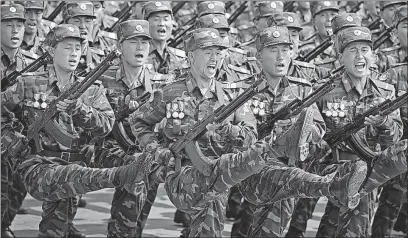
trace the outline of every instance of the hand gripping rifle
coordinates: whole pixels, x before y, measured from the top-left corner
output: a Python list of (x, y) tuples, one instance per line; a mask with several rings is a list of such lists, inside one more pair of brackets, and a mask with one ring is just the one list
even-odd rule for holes
[(41, 46), (39, 48), (43, 53), (42, 55), (26, 67), (20, 71), (14, 71), (10, 74), (1, 79), (1, 91), (3, 92), (8, 88), (14, 85), (17, 81), (18, 76), (22, 75), (22, 74), (30, 72), (34, 72), (38, 70), (41, 67), (52, 61), (52, 58), (50, 54), (46, 51), (42, 50)]
[(278, 120), (282, 120), (294, 117), (295, 116), (302, 112), (302, 110), (310, 106), (318, 100), (322, 96), (329, 92), (335, 88), (335, 82), (343, 75), (343, 71), (341, 71), (331, 75), (329, 80), (309, 95), (303, 99), (298, 99), (294, 100), (276, 112), (268, 115), (266, 118), (266, 122), (261, 124), (258, 129), (259, 139), (263, 139), (270, 134), (275, 124)]
[(133, 140), (131, 139), (130, 138), (123, 125), (123, 120), (125, 119), (134, 112), (136, 111), (149, 100), (151, 94), (150, 92), (146, 92), (146, 93), (139, 97), (134, 100), (137, 102), (137, 107), (133, 108), (134, 109), (129, 109), (129, 106), (126, 105), (120, 109), (120, 110), (115, 113), (115, 123), (112, 129), (112, 134), (115, 139), (119, 145), (127, 154), (131, 154), (135, 153), (137, 149), (135, 144)]
[(330, 36), (329, 36), (321, 43), (315, 48), (309, 52), (304, 56), (299, 56), (296, 60), (307, 62), (309, 62), (319, 55), (332, 45), (333, 45), (332, 37)]
[[(67, 136), (63, 131), (59, 129), (57, 124), (53, 123), (52, 119), (58, 114), (57, 103), (66, 99), (73, 100), (77, 99), (97, 80), (101, 77), (106, 70), (110, 67), (112, 62), (115, 58), (119, 57), (121, 53), (115, 49), (93, 70), (82, 80), (78, 82), (75, 82), (57, 98), (51, 102), (41, 115), (29, 126), (26, 137), (27, 141), (34, 139), (36, 143), (37, 153), (42, 151), (41, 145), (39, 142), (39, 134), (40, 130), (44, 129), (51, 136), (61, 138), (60, 143), (68, 146), (73, 144), (73, 140), (72, 136)], [(72, 110), (75, 105), (71, 105), (67, 108), (67, 112), (68, 111)]]
[(48, 21), (53, 22), (58, 15), (59, 15), (63, 8), (67, 3), (64, 1), (62, 1), (54, 10), (48, 17), (44, 18), (44, 19)]
[[(215, 123), (220, 123), (222, 122), (236, 111), (240, 107), (246, 102), (259, 92), (258, 86), (263, 80), (262, 78), (258, 79), (248, 88), (241, 94), (232, 100), (228, 105), (224, 105), (215, 110), (213, 113), (207, 116), (200, 121), (194, 124), (194, 126), (183, 136), (178, 140), (171, 145), (170, 150), (176, 156), (180, 156), (183, 149), (185, 149), (186, 155), (190, 158), (193, 165), (201, 172), (206, 175), (209, 175), (211, 172), (211, 166), (212, 162), (202, 154), (196, 141), (195, 142), (196, 138), (207, 130), (206, 128), (208, 124)], [(176, 171), (180, 171), (181, 165), (181, 158), (179, 157), (176, 160)]]
[[(381, 115), (386, 116), (390, 114), (408, 102), (408, 94), (406, 93), (392, 101), (388, 99), (363, 113), (355, 116), (351, 122), (338, 129), (332, 131), (324, 136), (323, 140), (327, 142), (330, 148), (334, 148), (342, 142), (345, 141), (359, 157), (365, 161), (370, 164), (375, 154), (361, 139), (356, 133), (357, 132), (365, 127), (365, 118), (371, 115)], [(310, 162), (305, 170), (307, 171), (315, 165), (318, 161), (326, 156), (328, 151), (324, 150), (317, 153), (310, 158)]]

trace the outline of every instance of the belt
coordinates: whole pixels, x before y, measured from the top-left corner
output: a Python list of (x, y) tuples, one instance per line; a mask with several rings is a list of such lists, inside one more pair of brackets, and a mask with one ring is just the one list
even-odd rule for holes
[(60, 158), (65, 161), (68, 162), (77, 162), (75, 161), (85, 162), (86, 160), (84, 155), (80, 153), (62, 152), (52, 151), (48, 150), (44, 150), (36, 154), (38, 155), (48, 157), (55, 157)]

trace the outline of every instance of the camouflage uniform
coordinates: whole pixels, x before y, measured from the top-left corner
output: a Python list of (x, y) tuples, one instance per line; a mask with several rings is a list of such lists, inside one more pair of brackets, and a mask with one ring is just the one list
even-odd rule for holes
[[(113, 66), (107, 70), (102, 78), (102, 82), (106, 90), (106, 96), (110, 104), (115, 112), (123, 108), (126, 104), (147, 92), (152, 92), (167, 82), (166, 78), (162, 75), (155, 73), (153, 69), (147, 66), (141, 67), (140, 75), (137, 81), (133, 82), (126, 76), (122, 61), (117, 66)], [(137, 222), (146, 198), (149, 181), (138, 184), (138, 193), (135, 195), (121, 187), (117, 187), (112, 201), (111, 218), (108, 223), (108, 237), (115, 237), (134, 236), (136, 232)], [(101, 167), (108, 168), (116, 167), (128, 163), (135, 158), (127, 151), (121, 148), (112, 133), (110, 133), (105, 139), (103, 148), (96, 153), (96, 164)], [(120, 23), (119, 37), (120, 41), (133, 37), (146, 36), (150, 38), (148, 21), (140, 20), (131, 20)], [(133, 142), (135, 139), (131, 131), (127, 118), (122, 122), (116, 122), (121, 124), (125, 129), (129, 137)], [(118, 124), (112, 128), (120, 133)], [(143, 30), (134, 32), (134, 29), (139, 29), (141, 26)]]
[[(30, 143), (32, 153), (18, 166), (18, 173), (21, 175), (28, 192), (35, 198), (43, 202), (43, 213), (39, 228), (40, 236), (62, 237), (68, 234), (76, 212), (73, 199), (78, 195), (108, 187), (124, 186), (130, 191), (135, 192), (134, 183), (141, 181), (145, 176), (136, 168), (142, 164), (135, 163), (122, 167), (110, 169), (91, 169), (68, 161), (73, 160), (80, 160), (85, 161), (86, 157), (81, 150), (89, 148), (87, 144), (93, 137), (102, 137), (111, 131), (114, 120), (114, 114), (105, 95), (105, 90), (100, 82), (96, 81), (81, 97), (82, 103), (72, 115), (60, 112), (56, 119), (51, 122), (70, 138), (66, 142), (51, 132), (47, 132), (46, 127), (35, 139), (35, 145)], [(21, 112), (20, 118), (25, 125), (30, 125), (49, 103), (62, 93), (60, 89), (66, 85), (61, 85), (52, 66), (44, 73), (32, 73), (22, 76), (17, 85), (10, 88), (2, 94), (2, 103), (8, 110)], [(46, 40), (51, 47), (66, 38), (76, 38), (81, 40), (78, 28), (73, 25), (65, 24), (53, 28)], [(77, 79), (74, 75), (70, 80), (70, 84), (74, 83)]]
[[(378, 104), (380, 98), (395, 98), (393, 86), (375, 79), (372, 75), (367, 77), (367, 84), (361, 92), (357, 90), (345, 72), (341, 81), (336, 82), (336, 88), (318, 100), (318, 106), (321, 111), (326, 123), (327, 128), (331, 131), (349, 122), (356, 115), (365, 111), (374, 105)], [(340, 235), (341, 236), (369, 236), (368, 228), (372, 214), (369, 213), (370, 197), (368, 193), (367, 196), (362, 197), (359, 205), (354, 211), (340, 206), (340, 210), (337, 234), (318, 234), (326, 236)], [(398, 113), (393, 113), (387, 117), (387, 120), (381, 125), (377, 127), (369, 126), (356, 133), (363, 141), (368, 146), (375, 151), (378, 151), (378, 145), (383, 150), (395, 143), (402, 137), (402, 125), (400, 117)], [(350, 27), (340, 31), (338, 34), (339, 52), (342, 52), (346, 45), (355, 41), (372, 42), (370, 32), (367, 28), (361, 27)], [(349, 148), (346, 144), (343, 143), (333, 149), (332, 157), (333, 161), (352, 160), (358, 160), (359, 158), (357, 154)], [(374, 176), (374, 172), (369, 176)], [(378, 165), (374, 164), (374, 167)]]
[[(38, 53), (38, 48), (44, 40), (45, 38), (45, 33), (44, 26), (40, 23), (42, 22), (37, 22), (37, 33), (35, 34), (33, 42), (30, 44), (26, 42), (24, 39), (20, 47), (24, 50), (29, 51), (33, 53)], [(24, 7), (27, 11), (27, 9), (42, 10), (44, 10), (44, 3), (40, 1), (27, 1), (24, 3)]]

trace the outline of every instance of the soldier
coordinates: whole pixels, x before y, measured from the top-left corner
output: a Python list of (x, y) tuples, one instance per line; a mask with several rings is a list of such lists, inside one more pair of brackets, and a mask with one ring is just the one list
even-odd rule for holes
[(38, 48), (45, 38), (45, 34), (43, 26), (41, 21), (43, 16), (44, 2), (40, 1), (26, 1), (24, 4), (26, 21), (25, 24), (25, 31), (23, 41), (21, 47), (23, 49), (29, 51), (33, 53), (38, 53)]
[[(18, 167), (18, 171), (21, 175), (28, 191), (34, 198), (43, 202), (43, 209), (42, 220), (39, 226), (39, 235), (43, 237), (66, 237), (70, 232), (70, 225), (75, 215), (72, 199), (81, 194), (106, 188), (111, 188), (121, 186), (132, 192), (136, 192), (136, 185), (146, 176), (143, 172), (149, 170), (149, 165), (142, 161), (151, 161), (146, 154), (138, 154), (135, 161), (125, 166), (108, 169), (94, 169), (81, 166), (86, 160), (84, 151), (93, 137), (103, 137), (110, 132), (115, 119), (114, 114), (105, 95), (105, 91), (100, 81), (96, 81), (79, 99), (75, 100), (66, 99), (57, 103), (58, 115), (54, 122), (57, 128), (74, 140), (70, 142), (63, 141), (51, 131), (43, 130), (37, 139), (35, 146), (30, 142), (31, 152)], [(62, 24), (54, 28), (46, 37), (45, 46), (53, 57), (53, 63), (46, 72), (29, 74), (23, 74), (16, 85), (2, 93), (2, 104), (12, 112), (19, 110), (23, 111), (21, 118), (25, 125), (30, 125), (36, 118), (62, 91), (79, 79), (73, 74), (80, 60), (82, 39), (78, 28), (70, 24)], [(70, 105), (74, 105), (73, 110), (66, 110)], [(78, 161), (73, 163), (68, 161)], [(80, 143), (76, 143), (77, 139)]]
[(101, 59), (104, 55), (104, 52), (102, 50), (92, 47), (92, 36), (94, 24), (94, 19), (96, 19), (94, 12), (94, 8), (92, 2), (68, 2), (62, 10), (63, 19), (63, 23), (66, 23), (76, 25), (80, 29), (81, 35), (86, 40), (83, 42), (81, 60), (79, 65), (77, 69), (78, 72), (95, 68), (101, 61)]
[(310, 8), (310, 1), (297, 1), (297, 3), (296, 14), (301, 17), (300, 18), (302, 25), (306, 24), (311, 22), (312, 16)]
[[(205, 236), (212, 237), (221, 237), (224, 221), (224, 210), (229, 188), (262, 169), (265, 165), (269, 164), (276, 169), (270, 181), (276, 181), (276, 185), (280, 192), (275, 193), (263, 190), (278, 200), (296, 196), (334, 196), (346, 204), (349, 197), (353, 197), (355, 193), (349, 184), (359, 185), (362, 181), (358, 174), (364, 170), (364, 162), (358, 172), (355, 165), (341, 167), (337, 172), (324, 177), (309, 174), (299, 169), (287, 167), (275, 159), (279, 152), (263, 142), (258, 142), (251, 146), (256, 137), (255, 120), (248, 106), (244, 105), (234, 112), (232, 116), (222, 123), (208, 126), (208, 132), (198, 138), (199, 148), (205, 156), (218, 158), (211, 164), (209, 173), (201, 172), (194, 167), (188, 156), (183, 153), (181, 157), (181, 168), (176, 168), (177, 161), (170, 161), (167, 170), (165, 189), (170, 199), (177, 208), (192, 215), (189, 237)], [(187, 132), (187, 128), (198, 119), (203, 118), (220, 106), (227, 104), (231, 97), (223, 91), (220, 84), (214, 79), (217, 56), (223, 46), (218, 33), (215, 29), (201, 28), (190, 32), (185, 38), (185, 49), (188, 54), (191, 70), (188, 76), (163, 88), (162, 95), (158, 95), (151, 104), (146, 104), (141, 114), (135, 115), (132, 121), (132, 130), (141, 146), (148, 151), (155, 148), (164, 148)], [(159, 144), (157, 136), (153, 132), (154, 125), (167, 117), (166, 124), (163, 130), (164, 138), (164, 144)], [(289, 178), (286, 176), (295, 176), (300, 184), (285, 185), (285, 189), (280, 190), (278, 180)], [(244, 150), (249, 147), (248, 151), (224, 154), (231, 151)], [(317, 180), (319, 185), (312, 188), (311, 184), (316, 185)]]
[[(345, 72), (341, 80), (337, 82), (335, 89), (322, 97), (318, 102), (318, 106), (325, 120), (328, 130), (331, 131), (342, 126), (350, 121), (356, 115), (365, 111), (387, 98), (395, 98), (393, 86), (384, 82), (377, 80), (370, 71), (369, 67), (372, 63), (374, 59), (372, 49), (372, 40), (370, 30), (364, 27), (349, 27), (338, 31), (336, 38), (337, 48), (339, 51), (340, 60), (345, 66)], [(367, 117), (365, 124), (368, 126), (357, 133), (365, 145), (375, 151), (386, 148), (395, 143), (402, 137), (402, 124), (398, 113), (396, 112), (385, 117), (380, 115)], [(361, 198), (360, 204), (354, 211), (341, 207), (338, 222), (330, 225), (321, 223), (317, 236), (331, 236), (335, 235), (344, 236), (368, 236), (370, 198), (367, 194)], [(351, 150), (345, 143), (333, 148), (332, 161), (353, 160), (360, 160), (359, 156), (356, 151)], [(380, 165), (381, 161), (376, 162), (373, 166), (373, 171), (370, 176), (377, 176), (375, 170), (385, 165)], [(393, 170), (392, 166), (384, 169), (380, 172), (385, 174)], [(386, 181), (372, 185), (366, 185), (374, 188)]]
[[(407, 173), (400, 175), (386, 183), (381, 192), (379, 200), (379, 205), (374, 218), (372, 229), (372, 237), (385, 237), (390, 235), (398, 216), (399, 211), (404, 212), (401, 208), (403, 205), (407, 190)], [(395, 14), (393, 23), (396, 25), (397, 35), (401, 46), (401, 51), (405, 52), (405, 59), (401, 57), (401, 63), (394, 65), (379, 78), (379, 80), (389, 83), (395, 86), (396, 96), (400, 96), (408, 91), (408, 81), (407, 76), (408, 70), (406, 52), (408, 43), (407, 40), (407, 28), (408, 22), (407, 13), (407, 6), (403, 6), (398, 8)], [(406, 106), (401, 107), (401, 117), (404, 124), (404, 134), (403, 138), (407, 138), (408, 115), (408, 111)]]
[(400, 43), (395, 44), (391, 47), (381, 49), (378, 55), (380, 60), (379, 65), (381, 72), (384, 72), (393, 65), (404, 62), (407, 57), (407, 39), (405, 27), (406, 26), (405, 21), (400, 21), (402, 17), (407, 14), (407, 5), (398, 8), (395, 12), (393, 20), (393, 25), (395, 26), (396, 40)]
[[(20, 46), (23, 40), (25, 18), (24, 11), (24, 7), (18, 4), (14, 4), (10, 5), (1, 5), (1, 75), (2, 79), (14, 71), (20, 71), (26, 67), (32, 60), (33, 54), (29, 52), (22, 50)], [(27, 192), (18, 174), (13, 172), (11, 164), (4, 157), (4, 161), (2, 158), (2, 205), (1, 209), (2, 213), (2, 237), (14, 237), (14, 235), (10, 228), (12, 222), (18, 212), (25, 213), (24, 209), (20, 210), (22, 204)]]
[[(299, 55), (305, 55), (312, 50), (326, 39), (326, 38), (331, 37), (333, 31), (331, 21), (337, 14), (338, 16), (339, 8), (336, 1), (317, 1), (315, 2), (311, 2), (312, 22), (312, 29), (308, 30), (303, 28), (302, 34), (310, 34), (301, 36), (301, 39), (311, 38), (309, 37), (313, 35), (313, 37), (302, 44), (299, 49), (300, 50)], [(335, 50), (331, 47), (330, 47), (324, 51), (324, 52), (314, 59), (313, 63), (319, 66), (326, 67), (332, 69), (336, 67), (334, 63), (336, 60), (336, 54)]]
[[(398, 7), (402, 6), (407, 4), (407, 1), (399, 0), (395, 0), (397, 1), (380, 1), (380, 17), (382, 18), (383, 22), (379, 29), (372, 32), (374, 37), (372, 38), (376, 39), (379, 36), (385, 31), (386, 27), (392, 27), (393, 19), (394, 14)], [(389, 48), (393, 46), (398, 43), (395, 37), (391, 37), (380, 46), (380, 49), (385, 48)]]
[(163, 74), (175, 74), (180, 73), (188, 67), (187, 65), (185, 52), (181, 50), (169, 47), (166, 42), (171, 37), (173, 25), (172, 24), (173, 17), (170, 3), (165, 1), (149, 1), (143, 7), (143, 15), (145, 20), (149, 21), (151, 37), (152, 37), (148, 63), (153, 65), (156, 72)]
[[(152, 68), (146, 65), (148, 56), (151, 37), (149, 31), (149, 23), (144, 20), (131, 20), (120, 23), (117, 34), (119, 42), (118, 46), (122, 54), (120, 62), (116, 65), (109, 68), (102, 78), (102, 82), (106, 89), (106, 96), (114, 111), (117, 112), (124, 108), (126, 105), (130, 105), (130, 110), (136, 107), (135, 100), (146, 92), (152, 92), (166, 82), (164, 75), (157, 74)], [(108, 223), (108, 237), (122, 237), (129, 236), (134, 237), (136, 233), (138, 217), (145, 202), (149, 181), (139, 184), (137, 196), (121, 187), (116, 188), (112, 201), (111, 218)], [(115, 132), (109, 134), (105, 139), (104, 144), (104, 148), (96, 153), (96, 164), (100, 167), (109, 168), (127, 164), (135, 158), (126, 151), (122, 150), (114, 134), (121, 133), (117, 124), (113, 129)], [(127, 118), (123, 121), (118, 121), (125, 129), (126, 134), (122, 137), (127, 137), (132, 134)]]

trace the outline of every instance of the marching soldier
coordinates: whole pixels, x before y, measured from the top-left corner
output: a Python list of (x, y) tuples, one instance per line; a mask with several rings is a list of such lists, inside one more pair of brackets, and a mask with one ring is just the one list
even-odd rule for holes
[[(382, 189), (379, 200), (379, 205), (374, 218), (372, 229), (372, 237), (383, 237), (390, 236), (393, 227), (396, 222), (399, 212), (407, 214), (401, 208), (406, 201), (405, 197), (407, 192), (407, 172), (389, 181)], [(395, 64), (380, 77), (379, 80), (389, 83), (395, 86), (396, 96), (400, 96), (408, 91), (408, 78), (407, 80), (408, 69), (406, 51), (408, 45), (407, 38), (408, 13), (406, 5), (398, 8), (395, 14), (393, 23), (396, 27), (396, 34), (400, 43), (400, 47), (399, 52), (404, 52), (405, 56), (401, 54), (396, 55), (399, 64)], [(408, 113), (407, 106), (404, 105), (401, 109), (401, 116), (404, 126), (404, 134), (403, 138), (407, 138), (408, 134)]]
[[(167, 82), (165, 75), (161, 75), (157, 73), (150, 67), (146, 64), (149, 51), (151, 37), (149, 31), (149, 22), (142, 20), (130, 20), (121, 23), (118, 29), (118, 46), (122, 54), (120, 62), (116, 65), (109, 68), (102, 78), (102, 82), (106, 90), (106, 95), (109, 102), (115, 112), (121, 111), (126, 105), (130, 105), (129, 111), (137, 106), (134, 101), (146, 92), (153, 92), (153, 90), (159, 88)], [(146, 181), (147, 182), (139, 184), (138, 191), (136, 195), (121, 187), (116, 188), (112, 201), (111, 218), (108, 223), (108, 237), (118, 237), (135, 236), (137, 228), (137, 222), (146, 198), (147, 189), (150, 182)], [(105, 139), (103, 149), (95, 154), (96, 164), (100, 167), (109, 168), (126, 164), (132, 161), (133, 156), (125, 150), (121, 149), (123, 147), (116, 139), (113, 133), (121, 133), (117, 123), (113, 128), (115, 132), (108, 135)], [(130, 135), (132, 140), (134, 140), (127, 117), (124, 121), (116, 121), (124, 127), (127, 134), (122, 136), (126, 138)]]
[[(369, 68), (373, 61), (372, 42), (371, 33), (369, 29), (364, 27), (349, 27), (338, 31), (336, 43), (340, 54), (340, 60), (345, 66), (345, 71), (341, 81), (336, 82), (336, 88), (324, 96), (318, 101), (318, 106), (325, 120), (328, 130), (331, 131), (349, 122), (356, 115), (365, 111), (371, 107), (381, 102), (387, 98), (395, 98), (393, 85), (377, 80), (375, 76), (371, 73)], [(358, 135), (368, 147), (377, 152), (379, 145), (382, 150), (399, 141), (402, 135), (402, 124), (398, 113), (396, 112), (386, 117), (379, 115), (367, 117), (365, 123), (367, 127), (360, 131)], [(366, 195), (361, 198), (360, 205), (353, 211), (340, 207), (340, 212), (337, 224), (331, 224), (334, 226), (329, 226), (321, 224), (318, 232), (318, 236), (331, 236), (335, 235), (351, 237), (360, 236), (368, 236), (370, 196)], [(360, 160), (359, 155), (344, 144), (342, 144), (333, 149), (332, 157), (333, 161), (351, 160)], [(392, 166), (384, 168), (378, 160), (374, 164), (373, 171), (382, 168), (381, 173), (387, 173), (393, 170)], [(377, 187), (384, 182), (377, 181)], [(374, 176), (376, 172), (372, 172), (370, 176)]]
[[(303, 29), (302, 33), (310, 34), (300, 38), (303, 39), (310, 38), (313, 34), (312, 38), (302, 43), (299, 54), (301, 55), (305, 55), (312, 50), (326, 39), (326, 38), (331, 37), (333, 31), (331, 21), (337, 14), (338, 16), (339, 8), (336, 1), (317, 1), (315, 2), (311, 2), (312, 21), (313, 29), (309, 30)], [(319, 66), (326, 67), (330, 69), (333, 69), (337, 66), (333, 64), (336, 60), (336, 53), (333, 47), (330, 47), (324, 51), (324, 52), (314, 59), (313, 63)]]
[(92, 36), (94, 24), (94, 19), (96, 19), (94, 12), (94, 8), (92, 2), (68, 2), (62, 10), (63, 19), (63, 23), (66, 23), (76, 25), (80, 29), (81, 37), (86, 39), (83, 43), (80, 63), (77, 69), (78, 72), (95, 68), (101, 61), (101, 59), (104, 55), (104, 52), (102, 50), (92, 47)]
[(38, 53), (38, 46), (44, 41), (45, 35), (44, 29), (42, 23), (43, 12), (44, 6), (44, 2), (40, 1), (26, 1), (24, 4), (26, 21), (25, 24), (25, 31), (23, 40), (21, 48), (27, 51), (34, 53)]
[[(108, 169), (94, 169), (81, 166), (87, 160), (84, 152), (92, 138), (104, 136), (110, 132), (115, 119), (114, 114), (105, 95), (105, 91), (100, 81), (96, 81), (79, 99), (75, 100), (66, 99), (57, 103), (58, 115), (55, 120), (50, 122), (55, 125), (55, 130), (60, 130), (69, 137), (68, 141), (56, 136), (53, 130), (45, 130), (41, 132), (34, 145), (30, 143), (31, 152), (18, 167), (18, 172), (22, 177), (26, 187), (31, 196), (43, 202), (43, 210), (42, 219), (39, 226), (39, 235), (43, 237), (64, 237), (68, 236), (75, 213), (72, 201), (76, 196), (92, 191), (121, 186), (132, 192), (136, 192), (136, 186), (144, 177), (144, 172), (150, 169), (140, 162), (146, 160), (147, 154), (139, 154), (135, 161), (125, 166)], [(9, 88), (2, 95), (2, 104), (12, 112), (19, 110), (23, 111), (21, 119), (26, 126), (30, 125), (46, 109), (48, 105), (73, 83), (79, 79), (73, 74), (79, 62), (81, 54), (81, 41), (83, 40), (77, 27), (69, 24), (62, 24), (54, 28), (46, 37), (45, 45), (53, 57), (53, 63), (46, 72), (24, 74), (15, 86)], [(75, 105), (72, 110), (67, 110), (71, 105)], [(73, 163), (69, 161), (78, 161)]]
[[(14, 4), (10, 5), (1, 5), (1, 75), (2, 79), (14, 71), (20, 71), (26, 67), (31, 61), (35, 59), (35, 54), (22, 50), (21, 45), (23, 40), (25, 27), (24, 26), (26, 19), (24, 15), (25, 11), (23, 6), (19, 4)], [(10, 163), (5, 160), (2, 159), (2, 213), (2, 237), (14, 237), (14, 235), (10, 228), (11, 224), (17, 213), (25, 213), (24, 209), (20, 209), (27, 192), (19, 175), (13, 171)]]
[(151, 38), (152, 37), (148, 63), (153, 65), (156, 72), (163, 74), (172, 74), (176, 75), (183, 72), (187, 67), (186, 56), (184, 51), (178, 49), (172, 48), (167, 45), (167, 40), (171, 37), (173, 26), (173, 19), (172, 10), (169, 2), (165, 1), (149, 1), (143, 7), (143, 15), (145, 20), (149, 21)]

